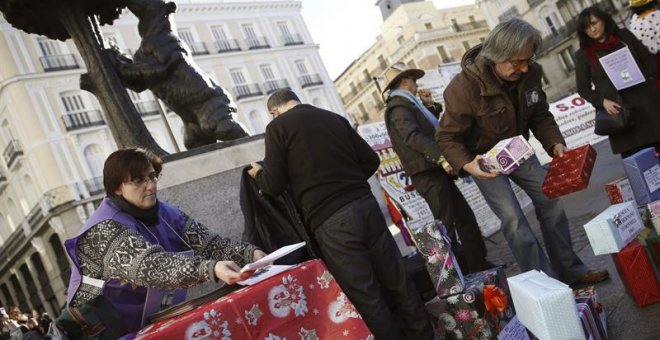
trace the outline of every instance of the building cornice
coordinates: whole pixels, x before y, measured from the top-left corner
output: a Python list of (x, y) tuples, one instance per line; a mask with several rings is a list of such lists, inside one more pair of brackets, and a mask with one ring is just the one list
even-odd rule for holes
[(72, 82), (72, 76), (78, 76), (87, 71), (84, 69), (78, 69), (74, 70), (69, 70), (53, 72), (44, 72), (25, 74), (19, 75), (4, 79), (0, 83), (0, 96), (3, 94), (4, 90), (14, 83), (36, 80), (40, 82), (40, 87), (43, 87), (43, 82), (47, 82), (48, 85), (55, 85), (68, 84)]

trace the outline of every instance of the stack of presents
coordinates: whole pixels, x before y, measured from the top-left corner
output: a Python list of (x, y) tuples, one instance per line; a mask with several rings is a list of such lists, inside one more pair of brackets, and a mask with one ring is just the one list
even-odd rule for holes
[[(463, 276), (451, 249), (451, 244), (442, 223), (438, 221), (417, 230), (411, 231), (416, 247), (424, 258), (437, 295), (425, 305), (432, 319), (435, 333), (443, 339), (607, 339), (606, 315), (593, 286), (575, 290), (542, 272), (534, 270), (507, 278), (501, 267)], [(660, 228), (660, 167), (654, 150), (648, 148), (624, 160), (627, 177), (606, 185), (613, 204), (584, 226), (595, 255), (611, 254), (628, 292), (641, 307), (660, 301), (660, 287), (656, 274), (660, 244), (657, 234)], [(553, 159), (542, 189), (549, 197), (554, 198), (586, 188), (596, 159), (596, 152), (589, 144), (569, 151), (562, 157)], [(492, 171), (510, 173), (533, 154), (532, 148), (521, 135), (501, 142), (483, 157), (481, 166)]]

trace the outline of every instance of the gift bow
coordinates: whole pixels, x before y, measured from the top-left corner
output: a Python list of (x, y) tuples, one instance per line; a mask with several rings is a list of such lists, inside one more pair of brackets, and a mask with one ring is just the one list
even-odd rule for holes
[(485, 285), (483, 290), (484, 296), (484, 301), (486, 310), (490, 315), (491, 317), (495, 318), (497, 313), (500, 317), (504, 316), (504, 313), (508, 306), (508, 298), (502, 289), (494, 285)]

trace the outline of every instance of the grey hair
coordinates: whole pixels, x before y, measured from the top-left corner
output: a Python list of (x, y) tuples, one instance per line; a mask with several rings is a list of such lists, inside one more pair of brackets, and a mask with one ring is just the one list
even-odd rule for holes
[(484, 41), (480, 55), (491, 62), (502, 62), (507, 60), (518, 53), (531, 43), (534, 45), (534, 53), (538, 53), (541, 47), (541, 43), (542, 39), (539, 31), (526, 21), (514, 18), (496, 25)]
[(281, 89), (276, 91), (268, 98), (267, 103), (267, 109), (270, 111), (274, 109), (275, 107), (283, 105), (292, 100), (300, 102), (299, 98), (292, 90), (288, 89)]

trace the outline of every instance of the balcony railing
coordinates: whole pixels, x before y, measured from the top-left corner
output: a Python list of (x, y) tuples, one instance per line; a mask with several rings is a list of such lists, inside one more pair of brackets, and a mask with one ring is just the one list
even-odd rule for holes
[(318, 74), (311, 74), (309, 75), (304, 75), (300, 77), (299, 78), (300, 83), (302, 88), (304, 88), (317, 85), (322, 85), (323, 81)]
[(236, 100), (239, 100), (245, 98), (259, 96), (263, 95), (263, 93), (258, 84), (242, 84), (244, 85), (239, 85), (234, 88), (234, 89)]
[(556, 31), (543, 37), (542, 42), (542, 47), (544, 51), (550, 49), (557, 44), (569, 37), (576, 32), (576, 18), (574, 18), (567, 22), (566, 21), (566, 25), (558, 28)]
[(135, 102), (134, 104), (137, 111), (141, 116), (145, 116), (158, 115), (159, 113), (158, 107), (156, 101), (154, 100), (147, 100), (149, 101)]
[(247, 38), (246, 40), (249, 50), (258, 49), (270, 48), (270, 46), (268, 42), (266, 37), (256, 37), (254, 38)]
[(101, 176), (88, 179), (84, 180), (84, 184), (86, 188), (90, 195), (90, 196), (94, 196), (100, 194), (104, 192), (103, 178)]
[(223, 53), (237, 51), (241, 51), (241, 49), (236, 39), (229, 39), (225, 40), (215, 41), (215, 46), (218, 53)]
[(207, 48), (205, 43), (203, 42), (199, 42), (196, 41), (188, 43), (190, 49), (193, 56), (198, 55), (205, 55), (209, 54), (209, 50)]
[(265, 82), (264, 82), (263, 86), (266, 91), (266, 94), (269, 94), (277, 90), (282, 89), (290, 89), (289, 82), (285, 79), (278, 79), (276, 80), (269, 80)]
[(304, 44), (304, 43), (300, 35), (301, 34), (291, 34), (287, 35), (281, 36), (284, 46), (300, 45)]
[(473, 30), (485, 28), (488, 28), (488, 23), (484, 20), (480, 21), (476, 21), (467, 23), (458, 24), (454, 25), (454, 29), (456, 32), (460, 32)]
[(10, 168), (18, 158), (18, 157), (24, 155), (23, 150), (21, 145), (19, 141), (15, 139), (11, 139), (5, 148), (3, 152), (3, 158), (6, 164), (7, 168)]
[(101, 114), (100, 110), (91, 110), (80, 112), (63, 114), (62, 118), (64, 123), (67, 131), (71, 131), (88, 127), (104, 125), (105, 122)]
[(64, 70), (76, 69), (80, 68), (80, 67), (74, 55), (72, 54), (63, 54), (61, 55), (57, 55), (41, 56), (40, 59), (42, 65), (45, 72), (57, 71)]

